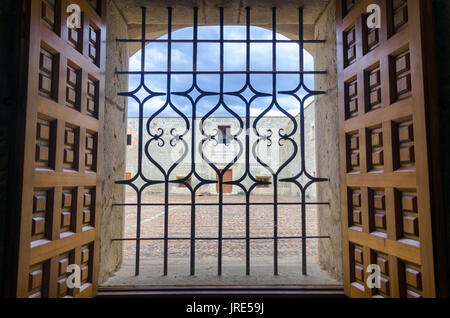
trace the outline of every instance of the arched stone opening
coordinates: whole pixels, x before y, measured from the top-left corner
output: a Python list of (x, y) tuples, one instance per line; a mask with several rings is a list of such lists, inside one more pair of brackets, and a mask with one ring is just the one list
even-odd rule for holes
[[(319, 260), (321, 267), (338, 280), (342, 280), (341, 221), (339, 179), (339, 158), (336, 59), (335, 20), (335, 1), (311, 1), (285, 1), (275, 4), (279, 7), (277, 32), (293, 39), (298, 39), (298, 7), (304, 5), (305, 9), (305, 39), (326, 39), (325, 44), (306, 44), (305, 49), (313, 55), (315, 62), (315, 69), (328, 71), (326, 75), (315, 77), (316, 89), (327, 91), (326, 95), (316, 97), (315, 123), (317, 170), (318, 175), (329, 178), (330, 182), (318, 185), (318, 201), (330, 202), (329, 206), (319, 206), (319, 235), (330, 235), (332, 239), (319, 241)], [(116, 76), (115, 71), (128, 69), (128, 57), (137, 52), (138, 46), (116, 42), (117, 38), (136, 38), (141, 30), (139, 6), (149, 3), (146, 1), (131, 1), (109, 0), (107, 18), (108, 35), (107, 40), (107, 64), (106, 77), (107, 81), (105, 123), (116, 123), (112, 125), (105, 124), (104, 143), (105, 147), (103, 211), (101, 235), (100, 271), (99, 278), (101, 284), (120, 267), (122, 259), (122, 243), (112, 242), (111, 238), (122, 237), (124, 220), (122, 208), (112, 206), (116, 202), (124, 202), (124, 187), (113, 183), (117, 180), (122, 180), (125, 172), (127, 101), (117, 96), (119, 91), (127, 91), (128, 79), (124, 76)], [(218, 7), (225, 7), (225, 25), (243, 25), (245, 21), (245, 6), (252, 6), (252, 25), (271, 29), (271, 22), (270, 8), (276, 3), (271, 1), (225, 1), (206, 5), (182, 1), (155, 1), (149, 6), (150, 18), (148, 28), (148, 36), (151, 40), (167, 33), (167, 5), (173, 6), (174, 10), (173, 30), (192, 26), (192, 6), (199, 5), (199, 26), (218, 24)]]

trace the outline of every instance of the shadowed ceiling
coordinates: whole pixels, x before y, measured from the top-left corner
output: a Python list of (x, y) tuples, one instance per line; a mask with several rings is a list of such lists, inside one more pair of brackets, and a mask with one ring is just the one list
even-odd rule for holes
[[(193, 20), (193, 7), (199, 7), (199, 25), (219, 25), (219, 8), (224, 6), (224, 22), (228, 25), (246, 25), (246, 8), (251, 7), (251, 21), (252, 25), (263, 27), (271, 29), (272, 23), (272, 7), (277, 7), (277, 31), (282, 34), (292, 39), (298, 39), (298, 11), (299, 7), (304, 7), (304, 25), (305, 39), (314, 39), (314, 24), (328, 4), (330, 0), (232, 0), (223, 1), (219, 0), (176, 0), (112, 0), (117, 7), (128, 24), (129, 38), (136, 38), (140, 36), (141, 28), (141, 7), (147, 7), (147, 38), (157, 38), (167, 33), (167, 7), (173, 7), (173, 30), (192, 26)], [(139, 44), (130, 46), (130, 56), (139, 49)]]

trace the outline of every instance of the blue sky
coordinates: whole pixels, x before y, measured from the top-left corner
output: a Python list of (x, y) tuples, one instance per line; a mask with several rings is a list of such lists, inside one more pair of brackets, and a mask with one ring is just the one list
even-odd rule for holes
[[(198, 71), (219, 71), (220, 65), (220, 43), (198, 43)], [(224, 43), (224, 71), (241, 71), (246, 69), (246, 43)], [(272, 43), (252, 43), (250, 49), (251, 71), (272, 71)], [(277, 43), (277, 69), (281, 71), (299, 70), (299, 46), (294, 43)], [(167, 43), (149, 43), (146, 48), (146, 71), (167, 71)], [(172, 43), (172, 71), (192, 71), (193, 63), (193, 45), (189, 43)], [(226, 74), (224, 80), (224, 92), (230, 92), (241, 90), (245, 85), (246, 75)], [(272, 93), (272, 75), (259, 75), (251, 75), (251, 83), (256, 90), (265, 93)], [(147, 75), (145, 80), (146, 84), (152, 91), (167, 93), (167, 75)], [(219, 75), (198, 75), (198, 86), (205, 91), (219, 92)], [(187, 91), (192, 85), (192, 75), (173, 75), (171, 79), (171, 92)], [(277, 91), (290, 90), (296, 88), (299, 82), (299, 75), (284, 74), (277, 76)], [(299, 113), (299, 102), (291, 96), (277, 94), (277, 100), (281, 107), (293, 115)], [(197, 116), (205, 115), (208, 111), (218, 103), (219, 96), (208, 96), (201, 98), (197, 105)], [(224, 39), (246, 40), (246, 28), (242, 26), (225, 26), (224, 33)], [(164, 105), (167, 99), (167, 95), (151, 98), (145, 105), (144, 116), (148, 117)], [(174, 106), (188, 116), (192, 116), (192, 106), (188, 98), (172, 95), (171, 100)], [(245, 115), (245, 104), (240, 98), (233, 96), (225, 96), (224, 101), (231, 109), (239, 115)], [(253, 101), (251, 107), (251, 115), (256, 116), (266, 109), (270, 104), (272, 97), (260, 97)], [(219, 39), (219, 27), (205, 26), (198, 29), (199, 39)], [(251, 26), (251, 39), (272, 39), (272, 32), (266, 29)], [(193, 39), (193, 28), (185, 28), (172, 33), (172, 39)], [(141, 50), (130, 58), (130, 71), (140, 71), (141, 65)], [(138, 103), (133, 99), (129, 97), (129, 117), (138, 117)], [(129, 92), (140, 86), (140, 75), (130, 75), (129, 82)], [(312, 71), (314, 67), (312, 55), (305, 51), (305, 71)], [(305, 83), (310, 89), (314, 89), (314, 75), (305, 75)], [(213, 116), (227, 116), (231, 115), (221, 106)], [(174, 116), (175, 112), (169, 106), (159, 116)], [(266, 115), (271, 116), (282, 115), (279, 110), (274, 109)], [(144, 99), (147, 95), (142, 89), (137, 95), (139, 99)], [(277, 34), (277, 39), (288, 39), (282, 35)], [(244, 97), (249, 98), (253, 95), (245, 93)], [(168, 39), (166, 34), (160, 39)], [(304, 92), (298, 92), (301, 97)]]

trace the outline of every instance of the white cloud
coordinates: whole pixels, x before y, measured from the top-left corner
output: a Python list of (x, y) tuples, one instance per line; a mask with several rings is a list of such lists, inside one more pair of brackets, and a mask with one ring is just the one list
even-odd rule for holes
[[(146, 71), (167, 71), (167, 43), (150, 43), (146, 49)], [(299, 46), (294, 43), (277, 44), (277, 67), (281, 70), (299, 70)], [(218, 70), (220, 55), (219, 44), (209, 44), (201, 43), (198, 48), (198, 70)], [(270, 71), (272, 67), (272, 47), (270, 43), (265, 44), (253, 43), (251, 47), (251, 69)], [(246, 44), (225, 44), (225, 52), (224, 61), (226, 70), (245, 70), (246, 64)], [(192, 57), (192, 44), (182, 44), (172, 43), (172, 65), (175, 71), (191, 71), (193, 66)], [(272, 93), (272, 75), (252, 75), (251, 80), (252, 84), (258, 91)], [(147, 75), (146, 84), (152, 91), (165, 92), (167, 88), (167, 75)], [(298, 84), (298, 75), (279, 75), (277, 79), (277, 90), (293, 90)], [(219, 76), (200, 75), (199, 84), (202, 90), (219, 92)], [(177, 91), (190, 89), (192, 83), (192, 75), (173, 75), (172, 80), (172, 89)], [(298, 113), (298, 102), (290, 96), (277, 95), (278, 103), (294, 116)], [(241, 26), (225, 26), (225, 39), (246, 39), (246, 28)], [(208, 39), (218, 39), (218, 27), (199, 27), (199, 38)], [(272, 31), (257, 27), (251, 27), (251, 39), (272, 39)], [(166, 100), (165, 95), (147, 101), (145, 108), (147, 113), (154, 112), (162, 106)], [(245, 75), (240, 79), (236, 76), (225, 76), (226, 87), (233, 88), (232, 91), (239, 90), (240, 83), (245, 84)], [(139, 51), (130, 58), (129, 71), (141, 71), (141, 52)], [(175, 31), (174, 39), (186, 39), (192, 37), (192, 27)], [(200, 113), (204, 114), (212, 107), (217, 105), (206, 99), (197, 105)], [(252, 106), (252, 116), (260, 114), (266, 106), (262, 100), (258, 99)], [(314, 66), (313, 58), (308, 52), (304, 51), (305, 70), (313, 70)], [(129, 116), (138, 116), (138, 103), (130, 97), (129, 108)], [(129, 85), (130, 92), (140, 85), (140, 76), (130, 76)], [(189, 112), (191, 106), (188, 101), (177, 100), (176, 105), (185, 112)], [(309, 88), (313, 90), (313, 76), (305, 76), (305, 81)], [(240, 104), (232, 103), (237, 112), (245, 113), (245, 108)], [(149, 95), (142, 89), (137, 96), (142, 100)], [(273, 109), (268, 115), (278, 116), (282, 115), (281, 111)], [(286, 37), (278, 34), (276, 39), (287, 39)]]

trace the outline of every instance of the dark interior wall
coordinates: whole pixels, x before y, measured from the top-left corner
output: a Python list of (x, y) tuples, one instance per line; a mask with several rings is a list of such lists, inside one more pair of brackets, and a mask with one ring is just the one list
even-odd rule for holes
[[(14, 106), (15, 70), (16, 45), (18, 36), (16, 33), (16, 14), (19, 1), (13, 0), (2, 0), (0, 8), (0, 30), (2, 37), (2, 42), (0, 46), (0, 142), (0, 286), (3, 286), (6, 241), (5, 236), (6, 228), (5, 224), (6, 214), (8, 210), (8, 164), (13, 158), (9, 158), (10, 138), (11, 129), (10, 131), (11, 116)], [(0, 296), (3, 292), (3, 288), (0, 288)]]
[(443, 186), (443, 202), (446, 219), (447, 237), (447, 241), (448, 273), (450, 273), (450, 183), (450, 170), (449, 166), (450, 160), (450, 140), (449, 136), (450, 112), (450, 40), (449, 32), (450, 28), (450, 0), (434, 0), (436, 43), (436, 51), (438, 70), (439, 96), (439, 110), (440, 132), (441, 178)]

